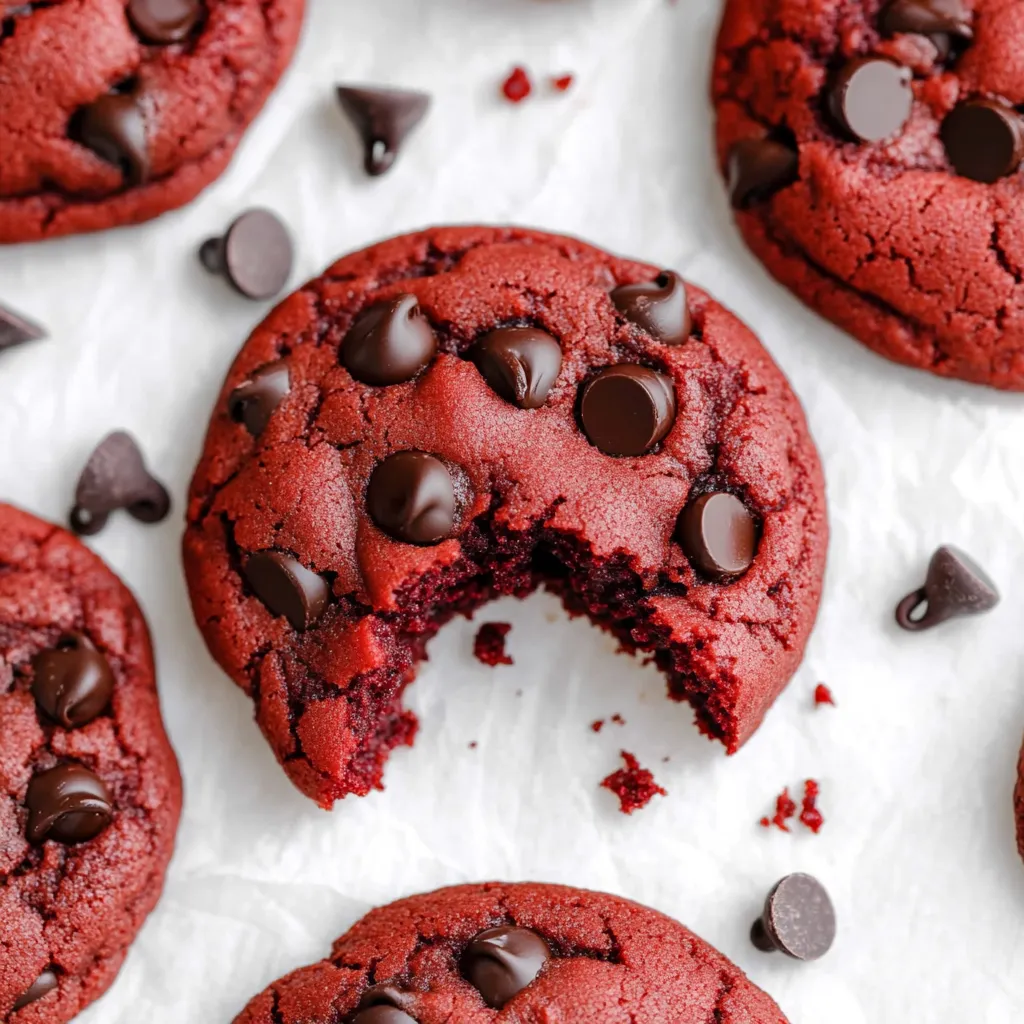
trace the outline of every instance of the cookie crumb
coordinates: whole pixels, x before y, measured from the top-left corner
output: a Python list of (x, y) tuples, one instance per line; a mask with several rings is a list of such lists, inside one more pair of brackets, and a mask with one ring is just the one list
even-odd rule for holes
[(620, 713), (616, 713), (611, 716), (610, 720), (615, 724), (622, 726), (626, 725), (626, 721)]
[(613, 773), (602, 781), (601, 786), (615, 793), (619, 800), (621, 812), (628, 815), (646, 806), (655, 795), (667, 796), (667, 791), (656, 783), (652, 774), (649, 770), (642, 768), (634, 755), (622, 750), (621, 755), (625, 763), (626, 767)]
[(825, 822), (823, 816), (817, 806), (817, 799), (820, 794), (820, 785), (814, 780), (806, 780), (805, 789), (800, 816), (801, 823), (817, 835), (823, 827)]
[(492, 667), (500, 664), (513, 665), (513, 659), (506, 653), (505, 644), (506, 637), (512, 628), (510, 624), (501, 622), (489, 622), (481, 625), (474, 640), (474, 656), (481, 662)]
[(520, 66), (516, 66), (502, 84), (502, 92), (508, 101), (515, 103), (520, 103), (530, 95), (533, 89), (532, 82), (526, 69)]
[(565, 92), (569, 90), (573, 84), (575, 79), (574, 74), (569, 73), (558, 76), (553, 76), (550, 80), (552, 88), (560, 92)]
[(605, 719), (598, 719), (593, 722), (590, 727), (594, 733), (600, 733), (605, 723)]
[(471, 749), (475, 749), (479, 746), (477, 741), (470, 741), (468, 745), (470, 750)]
[(829, 688), (825, 684), (821, 683), (816, 686), (814, 697), (816, 706), (826, 705), (824, 704), (835, 706), (835, 702), (832, 694)]
[(777, 798), (775, 815), (771, 818), (762, 818), (760, 823), (765, 829), (773, 825), (783, 832), (790, 833), (788, 822), (797, 814), (797, 805), (791, 798), (787, 786)]

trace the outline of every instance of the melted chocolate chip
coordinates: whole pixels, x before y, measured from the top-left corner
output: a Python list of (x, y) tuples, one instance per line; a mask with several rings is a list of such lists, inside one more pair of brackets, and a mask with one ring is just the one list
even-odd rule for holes
[(913, 104), (912, 75), (911, 70), (884, 58), (863, 57), (851, 60), (841, 70), (833, 82), (829, 96), (829, 107), (838, 124), (854, 139), (870, 143), (888, 139), (901, 130), (909, 118)]
[(445, 464), (435, 457), (420, 451), (405, 451), (394, 454), (377, 465), (371, 476), (367, 491), (367, 505), (370, 516), (379, 527), (394, 538), (409, 543), (424, 545), (435, 544), (450, 536), (454, 528), (456, 503), (453, 480)]
[(679, 517), (677, 536), (691, 564), (706, 575), (718, 581), (731, 579), (745, 572), (752, 563), (756, 548), (756, 521), (741, 500), (726, 492), (705, 494), (690, 503)]
[(39, 844), (48, 839), (67, 844), (81, 843), (96, 838), (110, 823), (113, 816), (112, 800), (108, 790), (100, 778), (81, 764), (64, 763), (34, 776), (28, 787), (26, 801), (30, 813), (26, 834), (30, 843)]
[(296, 631), (302, 632), (314, 626), (326, 609), (330, 595), (329, 586), (323, 577), (307, 568), (292, 556), (280, 551), (264, 551), (251, 555), (246, 562), (243, 571), (247, 581), (258, 598), (276, 616), (284, 616)]
[(835, 940), (837, 928), (835, 912), (830, 897), (820, 882), (807, 874), (794, 874), (783, 879), (774, 887), (767, 899), (763, 917), (756, 922), (751, 931), (751, 939), (756, 948), (764, 952), (781, 952), (794, 959), (810, 962), (819, 959), (830, 950)]
[(1015, 109), (998, 100), (972, 100), (960, 104), (949, 113), (943, 122), (941, 134), (950, 162), (961, 176), (984, 183), (992, 183), (1017, 171), (1024, 156), (1024, 120)]
[(369, 306), (358, 315), (345, 337), (340, 348), (340, 361), (357, 381), (376, 386), (387, 386), (410, 380), (431, 362), (437, 349), (437, 339), (431, 326), (422, 312), (415, 296), (406, 294)]
[(799, 156), (795, 148), (770, 138), (740, 140), (733, 145), (729, 153), (727, 169), (728, 188), (732, 206), (737, 209), (743, 209), (770, 198), (779, 191), (795, 182), (799, 174)]
[(561, 368), (562, 354), (560, 345), (551, 335), (538, 329), (527, 327), (507, 327), (495, 330), (483, 336), (471, 350), (470, 356), (491, 388), (505, 400), (523, 409), (535, 409), (544, 405)]
[(47, 335), (44, 329), (16, 313), (11, 309), (0, 306), (0, 352), (43, 338)]
[(103, 160), (120, 168), (128, 185), (140, 185), (148, 180), (150, 171), (145, 120), (140, 104), (140, 94), (136, 88), (126, 93), (110, 93), (79, 109), (71, 120), (69, 131), (72, 138), (93, 151)]
[(367, 174), (377, 176), (384, 174), (395, 162), (401, 145), (414, 128), (421, 122), (429, 109), (430, 97), (422, 92), (389, 88), (373, 87), (338, 86), (336, 90), (339, 103), (359, 132), (365, 148), (364, 166)]
[(37, 1001), (56, 989), (58, 985), (57, 976), (50, 970), (44, 970), (32, 984), (14, 1003), (12, 1010), (16, 1011)]
[(962, 0), (891, 0), (880, 13), (879, 26), (883, 34), (891, 36), (900, 33), (913, 33), (927, 36), (932, 39), (941, 57), (946, 58), (951, 48), (953, 38), (969, 42), (973, 37), (970, 12)]
[(416, 1024), (415, 1018), (394, 1007), (385, 1005), (375, 1005), (359, 1011), (353, 1019), (351, 1024)]
[(1000, 602), (1000, 595), (993, 581), (968, 555), (952, 546), (943, 546), (936, 551), (930, 562), (924, 586), (905, 597), (897, 607), (896, 618), (899, 625), (910, 632), (929, 629), (953, 618), (984, 613), (994, 608)]
[(384, 983), (372, 987), (365, 992), (359, 1004), (359, 1011), (351, 1024), (416, 1024), (415, 1018), (405, 1011), (412, 1009), (412, 999), (408, 993), (392, 984)]
[(203, 12), (202, 0), (128, 0), (127, 15), (134, 31), (145, 42), (156, 45), (166, 45), (182, 41), (187, 38), (199, 21)]
[(680, 345), (690, 337), (691, 321), (685, 284), (680, 276), (672, 271), (663, 271), (654, 281), (620, 286), (612, 291), (610, 297), (620, 312), (628, 319), (661, 343), (668, 345)]
[(580, 406), (580, 416), (584, 431), (592, 444), (610, 456), (637, 456), (645, 454), (669, 433), (676, 417), (676, 401), (672, 382), (668, 377), (650, 368), (629, 364), (624, 364), (603, 369), (585, 385)]
[(253, 373), (248, 381), (233, 390), (228, 399), (229, 414), (237, 423), (243, 423), (250, 434), (257, 437), (265, 430), (274, 411), (289, 392), (290, 386), (289, 369), (282, 363), (278, 362), (264, 366)]
[(533, 982), (551, 955), (549, 948), (543, 938), (531, 930), (509, 926), (501, 926), (483, 931), (473, 939), (465, 953), (463, 967), (466, 977), (478, 990), (486, 1003), (494, 1009), (500, 1009), (517, 994)]
[(252, 209), (242, 214), (231, 224), (223, 237), (207, 239), (199, 250), (200, 261), (209, 272), (223, 276), (243, 296), (256, 300), (268, 299), (278, 294), (285, 286), (291, 274), (293, 263), (293, 245), (288, 229), (273, 212), (263, 209)]
[(68, 633), (61, 637), (55, 649), (43, 651), (32, 659), (33, 672), (32, 691), (38, 704), (49, 717), (68, 729), (79, 727), (93, 720), (108, 707), (114, 688), (114, 679), (107, 659), (98, 651), (87, 637), (80, 633)]

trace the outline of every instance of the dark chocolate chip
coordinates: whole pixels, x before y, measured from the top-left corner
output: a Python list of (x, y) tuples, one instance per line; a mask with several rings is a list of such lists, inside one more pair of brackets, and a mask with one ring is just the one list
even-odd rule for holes
[(359, 1011), (351, 1024), (416, 1024), (415, 1018), (405, 1011), (412, 1009), (412, 999), (409, 993), (392, 984), (384, 983), (372, 987), (365, 992), (359, 1004)]
[(170, 510), (170, 498), (165, 488), (147, 470), (140, 450), (129, 434), (118, 431), (105, 438), (91, 455), (79, 479), (70, 518), (71, 527), (78, 534), (91, 535), (101, 531), (113, 510), (124, 509), (137, 520), (147, 523), (156, 523), (165, 518)]
[(756, 548), (756, 526), (754, 518), (741, 500), (728, 492), (706, 493), (688, 504), (678, 519), (677, 537), (692, 565), (704, 574), (718, 581), (731, 579), (745, 572), (752, 563)]
[(375, 1005), (359, 1011), (353, 1019), (351, 1024), (416, 1024), (415, 1018), (400, 1010), (391, 1006), (383, 1005)]
[(257, 437), (264, 431), (277, 407), (290, 391), (289, 369), (282, 363), (276, 361), (255, 371), (248, 381), (233, 390), (228, 399), (229, 414), (237, 423), (243, 423), (250, 434)]
[(67, 844), (81, 843), (93, 839), (109, 825), (113, 816), (112, 799), (106, 786), (96, 774), (79, 764), (63, 763), (34, 776), (28, 786), (26, 802), (29, 812), (29, 819), (26, 834), (30, 843), (39, 844), (48, 839)]
[(562, 354), (560, 345), (550, 334), (538, 329), (527, 327), (508, 327), (495, 330), (483, 336), (473, 347), (470, 356), (484, 378), (494, 391), (507, 401), (523, 409), (535, 409), (544, 405), (561, 368)]
[(688, 305), (686, 286), (681, 277), (673, 271), (663, 271), (654, 281), (620, 286), (612, 291), (610, 297), (620, 312), (629, 320), (651, 335), (656, 340), (667, 345), (681, 345), (689, 338), (691, 327), (691, 318)]
[(639, 456), (650, 450), (670, 432), (676, 416), (676, 398), (671, 380), (664, 375), (644, 366), (625, 364), (603, 369), (585, 385), (580, 406), (580, 415), (584, 431), (592, 444), (609, 456)]
[(14, 1003), (12, 1010), (16, 1011), (37, 1001), (56, 989), (58, 985), (57, 976), (50, 970), (44, 970), (32, 984)]
[(991, 610), (999, 603), (1000, 595), (993, 581), (968, 555), (953, 546), (942, 546), (932, 556), (924, 586), (910, 594), (899, 603), (896, 612), (896, 620), (901, 627), (909, 631), (919, 631), (931, 628), (953, 618), (978, 614)]
[(771, 138), (766, 137), (757, 139), (746, 139), (736, 142), (729, 151), (727, 170), (728, 189), (732, 206), (737, 209), (743, 209), (770, 198), (779, 191), (795, 182), (799, 174), (799, 155), (794, 148)]
[(538, 934), (531, 930), (509, 926), (500, 926), (483, 931), (472, 940), (465, 953), (463, 967), (466, 977), (478, 990), (486, 1003), (494, 1009), (500, 1009), (517, 994), (533, 982), (551, 955), (548, 945)]
[(942, 124), (941, 134), (950, 162), (961, 176), (984, 183), (992, 183), (1015, 172), (1024, 158), (1024, 121), (1015, 109), (998, 100), (972, 100), (960, 104), (949, 113)]
[(794, 959), (811, 962), (821, 958), (831, 949), (836, 937), (836, 916), (830, 897), (820, 882), (807, 874), (793, 874), (781, 880), (773, 889), (767, 899), (763, 917), (756, 922), (751, 931), (751, 939), (756, 948), (764, 952), (781, 952)]
[(424, 117), (430, 107), (430, 97), (422, 92), (380, 87), (336, 86), (337, 98), (342, 108), (356, 127), (365, 147), (364, 165), (367, 175), (376, 176), (384, 174), (394, 163), (403, 142)]
[(278, 294), (286, 285), (291, 273), (293, 264), (293, 245), (288, 229), (273, 212), (263, 209), (253, 209), (242, 214), (234, 220), (223, 237), (207, 239), (199, 250), (200, 261), (209, 272), (223, 276), (243, 296), (256, 300), (268, 299)]
[(406, 294), (366, 307), (355, 319), (341, 344), (340, 361), (356, 380), (370, 385), (385, 386), (409, 381), (431, 362), (437, 349), (437, 339), (415, 296)]
[(125, 93), (112, 92), (77, 110), (70, 123), (69, 132), (74, 140), (90, 149), (107, 162), (120, 168), (127, 184), (140, 185), (148, 180), (150, 171), (145, 118), (140, 105), (141, 96), (137, 88)]
[(889, 36), (901, 33), (914, 33), (930, 37), (943, 58), (949, 55), (953, 38), (967, 42), (972, 40), (971, 14), (962, 0), (892, 0), (881, 11), (879, 25), (882, 33)]
[(61, 637), (55, 648), (38, 653), (32, 660), (33, 672), (32, 691), (38, 704), (49, 717), (68, 729), (79, 727), (93, 720), (108, 707), (114, 688), (114, 680), (108, 661), (82, 633), (72, 632)]
[(852, 138), (864, 142), (878, 142), (889, 138), (901, 130), (909, 118), (913, 104), (912, 73), (909, 69), (887, 59), (870, 57), (852, 59), (841, 69), (832, 84), (829, 96), (830, 109), (837, 122)]
[(250, 556), (244, 566), (245, 578), (263, 604), (276, 616), (285, 616), (295, 630), (302, 632), (312, 627), (319, 620), (327, 606), (330, 594), (329, 586), (323, 577), (307, 568), (292, 556), (280, 551), (263, 551)]
[(128, 0), (127, 15), (135, 33), (147, 43), (158, 45), (165, 45), (179, 42), (188, 37), (202, 16), (203, 8), (201, 0)]
[(396, 539), (409, 543), (424, 545), (436, 544), (452, 534), (455, 522), (456, 499), (453, 481), (445, 464), (435, 457), (421, 451), (403, 451), (390, 456), (377, 465), (371, 476), (367, 491), (367, 505), (370, 516), (381, 529)]
[(33, 341), (46, 337), (46, 332), (43, 328), (21, 316), (8, 308), (0, 306), (0, 352)]

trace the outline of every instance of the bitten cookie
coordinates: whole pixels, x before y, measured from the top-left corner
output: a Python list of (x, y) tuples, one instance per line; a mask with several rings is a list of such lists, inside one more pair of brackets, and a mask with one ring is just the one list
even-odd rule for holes
[(223, 172), (250, 121), (256, 116), (290, 60), (300, 29), (305, 0), (77, 0), (73, 3), (0, 3), (0, 188), (0, 243), (22, 242), (137, 223), (188, 203)]
[(728, 0), (720, 33), (713, 83), (719, 157), (742, 234), (769, 271), (812, 307), (886, 358), (941, 375), (1013, 390), (1024, 390), (1024, 187), (1019, 165), (1024, 154), (1024, 73), (1019, 42), (1024, 32), (1024, 6), (997, 0)]
[(612, 896), (554, 885), (494, 884), (460, 886), (406, 899), (370, 913), (334, 944), (330, 958), (281, 979), (249, 1003), (234, 1024), (485, 1024), (489, 1022), (557, 1022), (568, 1024), (786, 1024), (786, 1019), (771, 998), (754, 986), (738, 968), (680, 924), (643, 906)]
[(148, 629), (132, 595), (99, 559), (66, 531), (0, 504), (0, 1020), (14, 1024), (63, 1024), (104, 993), (112, 982), (139, 928), (159, 897), (182, 805), (180, 775), (161, 722)]
[(411, 743), (417, 723), (401, 699), (427, 641), (445, 621), (504, 593), (522, 596), (543, 585), (632, 648), (651, 652), (668, 677), (669, 696), (693, 704), (701, 728), (734, 751), (750, 737), (800, 661), (819, 601), (827, 532), (821, 469), (800, 406), (780, 371), (746, 326), (673, 273), (608, 255), (578, 241), (515, 228), (440, 228), (388, 241), (343, 259), (279, 306), (245, 344), (221, 393), (191, 489), (183, 556), (195, 615), (214, 656), (254, 700), (258, 722), (295, 784), (321, 804), (380, 785), (383, 762), (395, 744)]

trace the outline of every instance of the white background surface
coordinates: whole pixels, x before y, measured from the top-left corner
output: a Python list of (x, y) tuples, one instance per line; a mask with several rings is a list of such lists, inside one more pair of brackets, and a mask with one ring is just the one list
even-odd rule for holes
[[(448, 883), (492, 879), (556, 881), (622, 893), (678, 917), (734, 959), (777, 999), (794, 1024), (1010, 1024), (1024, 1015), (1024, 871), (1014, 851), (1011, 793), (1024, 716), (1024, 462), (1021, 451), (1024, 399), (936, 380), (883, 362), (808, 312), (769, 279), (739, 242), (713, 162), (708, 80), (718, 0), (312, 0), (298, 59), (222, 180), (189, 208), (137, 229), (0, 251), (0, 298), (49, 326), (52, 340), (5, 355), (0, 364), (0, 495), (46, 517), (63, 520), (84, 457), (109, 429), (129, 428), (177, 499), (172, 519), (151, 529), (118, 515), (94, 544), (139, 595), (155, 632), (165, 717), (186, 778), (186, 809), (165, 893), (112, 991), (81, 1024), (228, 1023), (250, 997), (283, 972), (326, 955), (331, 941), (372, 905)], [(409, 698), (423, 725), (416, 748), (392, 756), (384, 793), (345, 801), (327, 816), (292, 789), (251, 721), (251, 706), (212, 663), (192, 622), (177, 556), (184, 494), (215, 394), (234, 354), (267, 307), (241, 299), (198, 267), (196, 246), (246, 205), (276, 208), (298, 237), (295, 286), (339, 255), (382, 237), (440, 221), (518, 222), (578, 234), (606, 247), (680, 269), (749, 320), (789, 375), (804, 402), (827, 468), (833, 536), (822, 614), (804, 666), (752, 743), (733, 760), (697, 735), (687, 709), (664, 701), (662, 679), (544, 596), (502, 604), (477, 617), (511, 620), (514, 668), (486, 669), (470, 656), (475, 623), (457, 622), (441, 633)], [(830, 885), (841, 915), (841, 937), (827, 960), (809, 967), (763, 956), (747, 945), (747, 929), (771, 883), (790, 870), (812, 870)], [(921, 581), (930, 551), (941, 541), (958, 542), (993, 572), (1005, 596), (995, 614), (912, 637), (890, 621), (895, 601)], [(386, 178), (365, 179), (356, 138), (335, 108), (331, 86), (336, 80), (421, 86), (435, 93), (435, 110)], [(825, 832), (766, 833), (755, 825), (781, 788), (820, 778)], [(671, 794), (627, 819), (597, 782), (617, 766), (620, 747), (635, 752)], [(499, 81), (519, 61), (541, 78), (567, 70), (579, 76), (570, 94), (540, 93), (517, 108), (498, 98)], [(814, 710), (811, 691), (820, 679), (832, 686), (839, 708)], [(588, 723), (616, 711), (629, 723), (593, 734)]]

